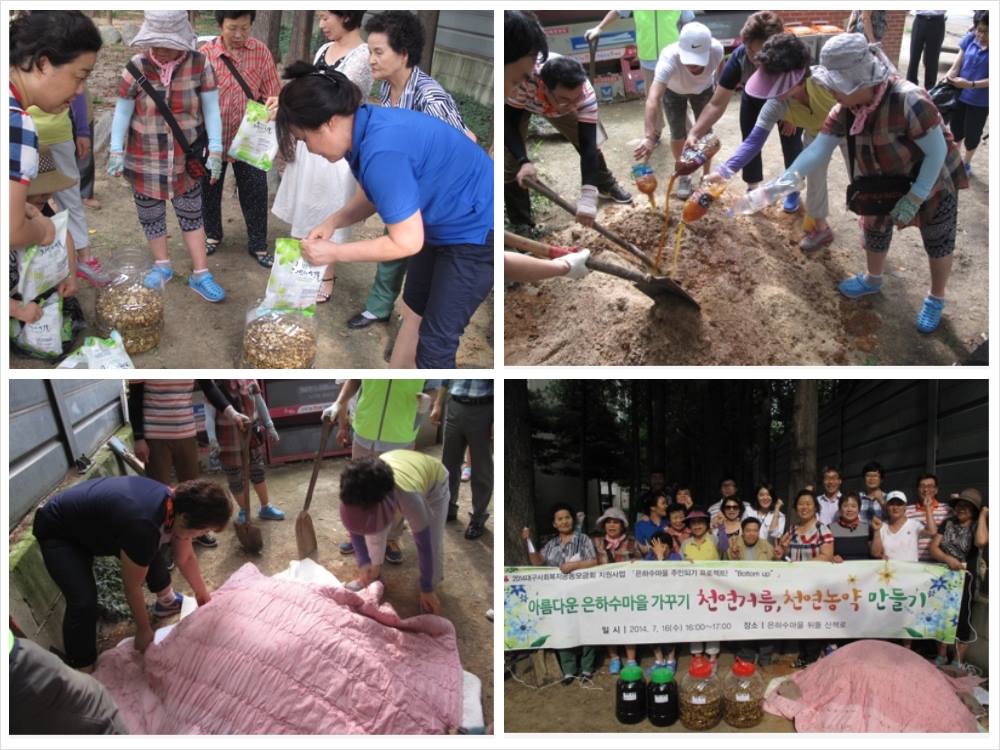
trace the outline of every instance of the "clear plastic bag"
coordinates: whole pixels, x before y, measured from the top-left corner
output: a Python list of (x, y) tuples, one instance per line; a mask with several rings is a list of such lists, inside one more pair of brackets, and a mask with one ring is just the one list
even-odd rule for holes
[(254, 369), (300, 369), (313, 368), (317, 352), (316, 315), (310, 310), (306, 311), (290, 308), (272, 308), (262, 301), (248, 311), (243, 341), (241, 366)]
[(272, 168), (278, 149), (275, 125), (271, 120), (266, 106), (255, 101), (248, 101), (246, 112), (227, 155), (266, 172)]
[(116, 252), (110, 264), (111, 282), (98, 291), (96, 308), (98, 329), (102, 336), (108, 336), (113, 329), (118, 332), (129, 354), (143, 353), (157, 347), (164, 324), (164, 305), (162, 283), (158, 278), (156, 285), (147, 285), (147, 278), (153, 266), (145, 252), (132, 249)]
[(23, 300), (29, 302), (53, 288), (69, 276), (69, 269), (67, 245), (68, 211), (61, 211), (51, 218), (55, 228), (55, 240), (52, 244), (45, 246), (32, 245), (16, 253), (19, 277), (17, 290)]

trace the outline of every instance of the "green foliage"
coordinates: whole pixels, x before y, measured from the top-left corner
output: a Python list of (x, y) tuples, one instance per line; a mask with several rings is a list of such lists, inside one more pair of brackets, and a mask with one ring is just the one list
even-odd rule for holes
[(493, 112), (491, 107), (481, 104), (471, 97), (465, 94), (453, 91), (449, 91), (457, 105), (464, 121), (477, 137), (479, 143), (484, 149), (488, 149), (492, 143), (493, 127)]
[(125, 597), (123, 581), (121, 577), (120, 561), (112, 557), (96, 557), (94, 564), (94, 572), (96, 580), (98, 595), (98, 608), (100, 616), (104, 619), (111, 622), (128, 621), (132, 620), (131, 610)]

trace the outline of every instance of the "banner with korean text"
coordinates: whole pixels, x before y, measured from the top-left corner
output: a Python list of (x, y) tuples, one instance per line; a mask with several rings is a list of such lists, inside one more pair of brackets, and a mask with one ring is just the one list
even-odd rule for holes
[(909, 638), (954, 642), (965, 571), (953, 571), (940, 565), (886, 561), (859, 561), (839, 563), (721, 562), (641, 562), (604, 565), (565, 574), (552, 567), (505, 568), (504, 581), (504, 626), (506, 651), (544, 647), (564, 648), (580, 645), (616, 645), (717, 640), (828, 638)]

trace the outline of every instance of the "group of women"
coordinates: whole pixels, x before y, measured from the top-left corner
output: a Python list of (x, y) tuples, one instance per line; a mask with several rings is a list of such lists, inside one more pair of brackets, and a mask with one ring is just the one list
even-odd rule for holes
[[(424, 32), (416, 14), (396, 10), (375, 15), (367, 21), (368, 43), (361, 42), (360, 29), (364, 11), (320, 11), (320, 27), (327, 39), (312, 62), (289, 65), (283, 89), (268, 47), (250, 36), (255, 11), (217, 11), (218, 37), (201, 48), (185, 11), (148, 11), (132, 46), (140, 48), (122, 73), (111, 131), (108, 173), (126, 177), (154, 261), (145, 283), (159, 287), (175, 276), (167, 243), (166, 200), (172, 202), (193, 267), (187, 285), (209, 303), (225, 300), (225, 291), (208, 268), (208, 258), (223, 241), (221, 201), (225, 172), (231, 162), (248, 231), (248, 253), (265, 268), (273, 262), (267, 247), (267, 185), (265, 172), (226, 155), (250, 99), (267, 101), (288, 166), (273, 211), (290, 224), (308, 262), (326, 267), (318, 302), (330, 300), (336, 262), (378, 262), (376, 281), (364, 309), (346, 323), (355, 329), (388, 319), (401, 289), (403, 321), (390, 362), (393, 367), (454, 367), (459, 340), (473, 313), (492, 289), (493, 162), (471, 135), (450, 95), (419, 67)], [(54, 225), (27, 204), (27, 186), (37, 173), (37, 139), (28, 109), (32, 104), (45, 112), (64, 112), (96, 65), (101, 39), (91, 20), (76, 10), (23, 13), (11, 22), (11, 248), (53, 241)], [(377, 213), (387, 228), (377, 239), (350, 242), (349, 228)], [(367, 103), (373, 79), (380, 81), (379, 107)], [(158, 101), (168, 104), (173, 118), (166, 118)], [(203, 165), (191, 155), (208, 153)]]
[[(919, 502), (909, 505), (903, 492), (888, 492), (883, 504), (885, 520), (874, 514), (870, 523), (862, 518), (860, 492), (832, 492), (838, 511), (830, 524), (821, 522), (822, 502), (813, 489), (804, 489), (797, 493), (791, 518), (781, 511), (783, 504), (768, 484), (758, 485), (750, 504), (730, 493), (706, 511), (694, 504), (686, 487), (684, 501), (671, 503), (665, 491), (651, 491), (632, 535), (629, 531), (626, 513), (612, 506), (598, 519), (591, 535), (575, 525), (572, 506), (560, 502), (551, 508), (551, 525), (555, 533), (536, 552), (529, 527), (522, 530), (532, 565), (557, 567), (565, 574), (598, 565), (642, 561), (768, 561), (841, 563), (848, 560), (889, 559), (914, 562), (924, 560), (967, 571), (958, 619), (953, 667), (964, 668), (964, 656), (972, 637), (970, 619), (972, 597), (977, 585), (976, 560), (988, 540), (988, 511), (978, 490), (968, 489), (953, 495), (948, 506), (936, 501), (937, 478), (927, 473), (919, 478)], [(592, 646), (557, 651), (566, 684), (593, 677), (597, 667), (598, 650)], [(803, 667), (817, 660), (824, 648), (837, 645), (818, 639), (800, 640), (795, 667)], [(649, 670), (664, 665), (676, 671), (676, 644), (649, 644), (655, 658)], [(760, 665), (770, 664), (778, 644), (763, 640), (752, 643)], [(690, 643), (691, 654), (705, 653), (713, 664), (717, 664), (720, 641)], [(623, 666), (617, 647), (608, 647), (608, 672), (616, 675)], [(626, 666), (638, 664), (636, 645), (625, 647)], [(948, 664), (948, 645), (939, 642), (936, 664)]]

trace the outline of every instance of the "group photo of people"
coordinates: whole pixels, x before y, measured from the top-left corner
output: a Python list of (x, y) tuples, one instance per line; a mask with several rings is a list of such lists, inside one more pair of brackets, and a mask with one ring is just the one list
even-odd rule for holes
[[(976, 715), (960, 697), (980, 683), (986, 668), (988, 507), (985, 447), (955, 463), (936, 424), (972, 445), (986, 434), (986, 408), (964, 409), (962, 424), (943, 428), (943, 414), (927, 409), (927, 393), (970, 406), (986, 393), (975, 381), (547, 381), (507, 382), (505, 534), (505, 696), (507, 731), (644, 731), (673, 725), (673, 731), (733, 731), (760, 725), (759, 731), (976, 731)], [(930, 590), (949, 588), (947, 610), (931, 632), (931, 612), (917, 613), (901, 638), (879, 638), (878, 619), (841, 623), (833, 613), (820, 622), (786, 624), (784, 611), (836, 611), (838, 568), (844, 569), (858, 602), (869, 575), (909, 592), (903, 575), (924, 575)], [(688, 626), (688, 612), (661, 609), (657, 599), (686, 592), (713, 615), (704, 625)], [(779, 585), (752, 594), (738, 588), (744, 575), (801, 578), (796, 595)], [(726, 707), (728, 691), (737, 682), (761, 707), (752, 721)], [(671, 685), (681, 713), (661, 722), (653, 701), (660, 685)], [(638, 715), (622, 708), (622, 697), (644, 682), (649, 702)], [(718, 716), (684, 715), (690, 703), (714, 696), (722, 700)], [(924, 444), (932, 431), (942, 438), (924, 466)], [(736, 569), (711, 580), (673, 577), (725, 571), (727, 562)], [(771, 597), (772, 605), (747, 611), (746, 599)], [(940, 700), (962, 711), (952, 717), (932, 708)], [(556, 730), (545, 718), (554, 711), (568, 722)], [(913, 422), (890, 422), (888, 414), (906, 410)], [(845, 704), (827, 705), (830, 689), (845, 697)], [(605, 638), (604, 643), (586, 643), (587, 632)], [(878, 693), (889, 702), (872, 711)], [(565, 615), (576, 614), (575, 630)], [(531, 647), (553, 642), (552, 650)]]
[[(986, 259), (988, 215), (989, 10), (884, 11), (810, 10), (505, 11), (504, 51), (505, 361), (514, 365), (667, 364), (821, 365), (965, 363), (983, 343), (988, 325)], [(545, 320), (573, 317), (569, 311), (604, 297), (612, 301), (597, 314), (561, 327), (545, 326)]]
[(492, 13), (485, 11), (143, 11), (13, 11), (8, 19), (10, 67), (10, 310), (13, 365), (26, 368), (59, 361), (82, 344), (81, 333), (108, 341), (114, 330), (137, 367), (319, 367), (343, 366), (444, 368), (492, 365), (493, 216), (492, 111)]

